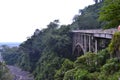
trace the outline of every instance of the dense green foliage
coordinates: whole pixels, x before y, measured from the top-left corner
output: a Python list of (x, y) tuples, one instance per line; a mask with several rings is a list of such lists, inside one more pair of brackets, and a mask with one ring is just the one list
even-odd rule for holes
[(120, 60), (120, 32), (116, 32), (113, 37), (109, 46), (109, 50), (111, 54), (111, 57), (118, 57)]
[(5, 45), (4, 46), (3, 44), (2, 49), (0, 52), (2, 53), (2, 56), (6, 62), (6, 64), (13, 65), (17, 63), (17, 60), (20, 55), (18, 51), (18, 47), (9, 47)]
[(120, 37), (120, 33), (116, 33), (111, 43), (108, 48), (101, 51), (97, 54), (89, 52), (90, 53), (84, 53), (86, 54), (79, 57), (77, 59), (72, 52), (72, 35), (70, 31), (74, 29), (97, 29), (102, 27), (106, 22), (99, 22), (98, 20), (100, 9), (103, 4), (103, 0), (100, 0), (100, 4), (98, 2), (99, 0), (93, 0), (97, 3), (93, 5), (91, 5), (82, 10), (80, 10), (80, 13), (73, 18), (73, 20), (72, 24), (68, 25), (59, 25), (59, 20), (56, 20), (48, 24), (47, 28), (41, 30), (37, 29), (35, 30), (34, 34), (25, 41), (18, 47), (20, 48), (14, 48), (4, 47), (2, 51), (3, 58), (4, 58), (7, 64), (16, 65), (20, 66), (22, 69), (27, 70), (34, 74), (35, 78), (35, 80), (118, 80), (120, 73), (120, 66), (119, 59), (117, 58), (111, 58), (110, 60), (110, 54), (119, 54), (120, 52), (120, 43), (119, 45)]
[(56, 72), (55, 77), (54, 75), (55, 80), (62, 80), (65, 74), (65, 72), (73, 68), (73, 62), (67, 59), (65, 59), (63, 63), (61, 68)]
[(36, 80), (53, 80), (54, 78), (55, 71), (61, 67), (61, 63), (63, 62), (64, 58), (68, 58), (71, 59), (72, 57), (72, 53), (71, 55), (72, 49), (72, 42), (70, 32), (70, 26), (61, 25), (63, 26), (59, 27), (59, 24), (56, 22), (54, 21), (50, 23), (47, 28), (40, 31), (41, 30), (36, 30), (33, 36), (26, 41), (22, 44), (21, 44), (19, 49), (21, 54), (20, 58), (19, 56), (19, 61), (18, 65), (22, 67), (23, 69), (31, 71), (36, 76)]
[[(56, 72), (55, 77), (57, 74), (57, 78), (54, 80), (118, 80), (120, 73), (120, 63), (118, 59), (116, 58), (114, 58), (110, 59), (109, 55), (110, 55), (107, 50), (104, 50), (98, 53), (99, 54), (90, 53), (86, 53), (85, 55), (78, 57), (76, 61), (74, 61), (74, 64), (72, 61), (72, 66), (74, 66), (70, 68), (68, 67), (63, 67), (63, 66)], [(69, 65), (70, 63), (68, 64), (68, 62), (64, 62), (62, 65)]]
[(112, 27), (117, 27), (120, 23), (119, 24), (120, 20), (120, 7), (119, 3), (120, 5), (120, 0), (104, 0), (104, 4), (101, 10), (100, 15), (100, 20), (105, 22), (106, 25), (105, 28), (112, 28), (110, 27), (114, 28)]
[(74, 29), (97, 29), (102, 27), (103, 25), (104, 24), (98, 21), (98, 19), (101, 6), (102, 8), (103, 2), (93, 5), (91, 5), (82, 10), (79, 10), (79, 14), (75, 15), (73, 19), (73, 23), (71, 25), (73, 30)]
[(8, 69), (4, 63), (0, 62), (0, 80), (9, 80), (7, 79), (12, 80), (13, 80), (11, 75), (10, 74)]

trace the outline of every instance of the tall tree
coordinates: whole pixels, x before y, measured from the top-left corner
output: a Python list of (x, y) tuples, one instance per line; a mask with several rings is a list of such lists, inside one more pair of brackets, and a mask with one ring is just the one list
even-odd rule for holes
[(117, 27), (120, 23), (119, 24), (120, 20), (120, 7), (119, 3), (120, 5), (120, 0), (105, 0), (102, 8), (101, 9), (100, 15), (99, 19), (102, 21), (104, 21), (106, 26), (104, 27), (106, 28), (110, 28)]

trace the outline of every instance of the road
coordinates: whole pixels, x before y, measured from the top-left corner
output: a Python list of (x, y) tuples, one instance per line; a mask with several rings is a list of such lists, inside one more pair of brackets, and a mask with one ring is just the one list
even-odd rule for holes
[[(13, 76), (14, 79), (12, 80), (34, 80), (34, 79), (33, 75), (26, 71), (23, 71), (19, 68), (15, 66), (13, 66), (7, 65), (8, 68), (10, 72)], [(4, 62), (3, 58), (2, 57), (0, 52), (0, 62)]]
[(27, 71), (23, 71), (19, 68), (14, 66), (7, 65), (9, 66), (7, 66), (14, 77), (14, 79), (12, 80), (34, 80), (33, 76), (28, 72)]

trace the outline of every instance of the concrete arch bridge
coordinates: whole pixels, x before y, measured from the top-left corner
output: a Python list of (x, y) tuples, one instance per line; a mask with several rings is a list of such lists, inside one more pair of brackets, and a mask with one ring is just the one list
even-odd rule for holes
[(112, 38), (113, 34), (117, 31), (119, 30), (115, 29), (109, 29), (105, 30), (101, 29), (98, 29), (94, 30), (74, 30), (72, 31), (73, 37), (73, 53), (77, 56), (79, 56), (85, 54), (87, 52), (97, 52), (99, 50), (103, 49), (107, 47), (109, 43)]

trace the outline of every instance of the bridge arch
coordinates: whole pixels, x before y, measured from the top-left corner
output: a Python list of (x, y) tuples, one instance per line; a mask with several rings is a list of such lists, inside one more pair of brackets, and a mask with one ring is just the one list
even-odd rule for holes
[(78, 43), (75, 45), (74, 54), (76, 57), (83, 55), (84, 55), (84, 51), (83, 46), (79, 43)]

